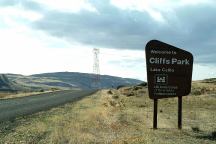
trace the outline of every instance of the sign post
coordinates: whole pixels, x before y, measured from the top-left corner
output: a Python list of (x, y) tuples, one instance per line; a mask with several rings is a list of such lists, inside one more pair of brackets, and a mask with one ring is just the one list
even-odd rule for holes
[(158, 99), (154, 99), (154, 109), (153, 122), (153, 129), (157, 129), (157, 119), (158, 105)]
[(179, 96), (178, 99), (178, 129), (182, 129), (182, 96)]
[(161, 42), (157, 40), (152, 40), (147, 43), (145, 50), (146, 50), (147, 79), (148, 83), (149, 97), (154, 100), (154, 107), (153, 128), (157, 130), (157, 111), (158, 99), (167, 98), (178, 97), (178, 128), (181, 129), (182, 127), (182, 96), (185, 96), (189, 94), (191, 90), (192, 73), (193, 63), (193, 55), (185, 50), (180, 49), (168, 44)]

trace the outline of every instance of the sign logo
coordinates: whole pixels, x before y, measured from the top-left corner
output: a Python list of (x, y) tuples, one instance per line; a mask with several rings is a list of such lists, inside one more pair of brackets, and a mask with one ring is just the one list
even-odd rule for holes
[(162, 85), (166, 85), (168, 80), (168, 75), (163, 75), (159, 74), (157, 75), (156, 73), (155, 78), (155, 84)]
[(150, 40), (152, 41), (148, 42), (145, 49), (146, 53), (147, 75), (149, 94), (150, 98), (153, 99), (169, 98), (170, 97), (185, 96), (189, 94), (191, 90), (192, 73), (193, 63), (193, 56), (191, 53), (181, 49), (165, 43), (161, 42), (157, 40)]

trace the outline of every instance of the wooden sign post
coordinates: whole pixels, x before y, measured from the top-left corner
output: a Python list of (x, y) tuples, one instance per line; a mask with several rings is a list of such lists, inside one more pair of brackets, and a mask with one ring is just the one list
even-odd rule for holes
[(187, 51), (183, 50), (162, 42), (156, 40), (152, 40), (146, 44), (146, 56), (147, 74), (149, 97), (154, 100), (154, 105), (153, 128), (157, 130), (157, 111), (158, 99), (167, 98), (178, 97), (178, 128), (181, 129), (182, 127), (182, 96), (185, 96), (189, 94), (191, 90), (192, 73), (193, 63), (193, 55)]
[(182, 96), (179, 96), (178, 99), (178, 129), (182, 129)]
[(158, 99), (154, 99), (154, 109), (153, 122), (153, 129), (157, 129), (157, 119), (158, 105)]

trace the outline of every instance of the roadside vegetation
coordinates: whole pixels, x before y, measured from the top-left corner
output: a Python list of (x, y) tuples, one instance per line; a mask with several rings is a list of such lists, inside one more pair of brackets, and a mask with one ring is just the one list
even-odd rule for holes
[(147, 86), (122, 87), (117, 90), (113, 89), (99, 91), (95, 94), (82, 99), (82, 100), (49, 110), (28, 116), (18, 118), (10, 121), (4, 122), (0, 124), (0, 143), (44, 143), (42, 144), (52, 143), (56, 144), (63, 143), (79, 144), (94, 143), (130, 144), (185, 144), (183, 143), (192, 144), (200, 143), (211, 144), (216, 143), (216, 87), (214, 83), (198, 82), (194, 82), (191, 95), (183, 98), (183, 130), (177, 130), (177, 98), (159, 100), (158, 115), (158, 130), (152, 130), (152, 110), (153, 102), (148, 98)]
[(55, 91), (59, 91), (61, 89), (57, 89), (45, 90), (42, 89), (38, 91), (29, 91), (23, 92), (25, 91), (10, 92), (0, 92), (0, 99), (6, 99), (15, 98), (29, 96), (41, 94), (46, 93), (50, 93)]

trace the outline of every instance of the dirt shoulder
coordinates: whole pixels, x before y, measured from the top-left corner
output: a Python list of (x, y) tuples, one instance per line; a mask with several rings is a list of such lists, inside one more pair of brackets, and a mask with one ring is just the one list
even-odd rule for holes
[(0, 99), (7, 99), (16, 98), (29, 96), (41, 94), (55, 92), (50, 90), (49, 91), (37, 92), (19, 92), (15, 93), (7, 92), (0, 92)]

